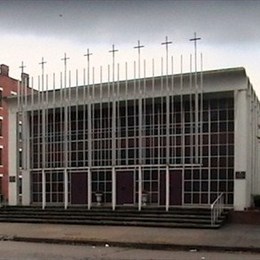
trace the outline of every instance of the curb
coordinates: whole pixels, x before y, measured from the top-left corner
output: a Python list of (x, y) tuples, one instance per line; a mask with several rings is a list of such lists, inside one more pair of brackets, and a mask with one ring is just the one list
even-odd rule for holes
[(224, 246), (200, 245), (195, 245), (173, 244), (169, 244), (147, 243), (120, 242), (114, 241), (106, 241), (90, 240), (68, 239), (46, 238), (23, 237), (16, 236), (12, 237), (7, 237), (4, 240), (19, 242), (47, 243), (54, 244), (87, 245), (91, 246), (116, 247), (120, 247), (142, 249), (156, 250), (179, 251), (200, 251), (223, 252), (241, 252), (260, 253), (260, 247), (246, 247)]

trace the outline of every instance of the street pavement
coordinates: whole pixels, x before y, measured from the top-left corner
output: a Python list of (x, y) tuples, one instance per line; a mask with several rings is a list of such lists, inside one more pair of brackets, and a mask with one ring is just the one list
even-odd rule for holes
[(177, 251), (169, 250), (161, 250), (141, 249), (121, 247), (89, 246), (91, 245), (72, 245), (39, 243), (4, 241), (0, 241), (0, 260), (55, 260), (59, 259), (66, 260), (135, 260), (208, 260), (252, 260), (259, 260), (260, 254), (248, 252), (211, 252), (188, 250)]
[(35, 242), (41, 242), (67, 244), (83, 244), (95, 246), (105, 246), (128, 247), (144, 249), (181, 250), (194, 250), (217, 251), (239, 251), (260, 253), (260, 225), (252, 225), (228, 224), (219, 229), (191, 229), (169, 228), (136, 227), (118, 226), (82, 225), (39, 224), (21, 223), (0, 223), (0, 240)]

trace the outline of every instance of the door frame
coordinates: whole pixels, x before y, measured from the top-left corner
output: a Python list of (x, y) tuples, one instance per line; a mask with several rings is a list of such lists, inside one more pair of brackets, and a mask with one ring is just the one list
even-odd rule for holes
[[(135, 200), (136, 186), (136, 180), (135, 176), (136, 170), (134, 169), (116, 169), (115, 188), (116, 186), (115, 190), (116, 196), (115, 195), (116, 199), (116, 205), (124, 205), (122, 206), (130, 205), (132, 206), (136, 204)], [(133, 203), (128, 203), (118, 204), (118, 188), (117, 190), (118, 186), (118, 182), (117, 178), (118, 174), (124, 174), (124, 172), (131, 172), (132, 174), (132, 182), (133, 180), (132, 193), (133, 193), (132, 196)]]

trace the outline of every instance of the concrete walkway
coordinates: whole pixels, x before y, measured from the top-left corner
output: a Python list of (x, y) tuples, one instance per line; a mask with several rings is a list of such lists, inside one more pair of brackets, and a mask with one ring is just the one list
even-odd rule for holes
[(248, 225), (229, 224), (217, 230), (199, 229), (178, 229), (135, 227), (113, 226), (94, 226), (72, 225), (36, 224), (4, 223), (0, 223), (0, 239), (14, 241), (41, 242), (58, 243), (83, 244), (127, 247), (176, 250), (182, 249), (189, 250), (193, 249), (198, 250), (227, 251), (248, 251), (260, 253), (260, 226)]

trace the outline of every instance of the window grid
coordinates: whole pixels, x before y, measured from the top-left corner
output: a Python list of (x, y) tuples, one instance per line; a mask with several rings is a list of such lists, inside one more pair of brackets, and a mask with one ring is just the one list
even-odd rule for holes
[[(141, 136), (139, 136), (139, 109), (137, 100), (119, 101), (85, 106), (69, 107), (69, 126), (64, 125), (65, 109), (46, 110), (46, 127), (44, 140), (42, 134), (42, 113), (34, 111), (33, 118), (30, 122), (35, 122), (31, 128), (30, 140), (33, 153), (31, 160), (32, 167), (36, 169), (42, 167), (46, 168), (65, 167), (64, 157), (65, 135), (65, 127), (68, 127), (68, 155), (68, 168), (89, 167), (89, 151), (92, 159), (90, 165), (96, 167), (112, 167), (112, 135), (112, 121), (114, 115), (116, 122), (115, 142), (116, 166), (125, 166), (138, 165), (140, 157), (143, 165), (167, 165), (167, 132), (166, 97), (162, 98), (148, 98), (142, 101), (142, 120)], [(211, 203), (221, 191), (226, 193), (226, 203), (233, 204), (234, 142), (234, 107), (232, 98), (224, 98), (220, 99), (209, 99), (203, 101), (202, 116), (202, 121), (199, 117), (198, 154), (202, 167), (189, 167), (184, 170), (183, 183), (183, 204)], [(184, 164), (191, 165), (195, 164), (196, 144), (194, 101), (194, 96), (183, 96), (182, 103), (177, 96), (170, 96), (169, 125), (169, 164), (180, 167)], [(152, 193), (151, 202), (158, 203), (159, 199), (159, 194), (155, 186), (153, 177), (153, 169), (144, 170), (144, 176), (151, 176), (144, 179), (145, 187)], [(88, 121), (91, 125), (91, 151), (88, 150)], [(103, 178), (98, 176), (93, 188), (102, 188)], [(105, 201), (111, 202), (110, 188), (105, 188)], [(42, 162), (42, 150), (43, 140), (45, 144), (46, 160), (44, 166)], [(100, 170), (100, 175), (109, 176), (111, 171)], [(91, 120), (89, 120), (87, 110), (91, 106)], [(53, 201), (59, 202), (61, 198), (53, 198)], [(111, 109), (114, 103), (117, 109)], [(141, 149), (139, 149), (139, 142), (141, 138)], [(158, 176), (156, 184), (160, 182)], [(94, 176), (98, 175), (95, 171)], [(113, 111), (117, 112), (113, 115)]]

